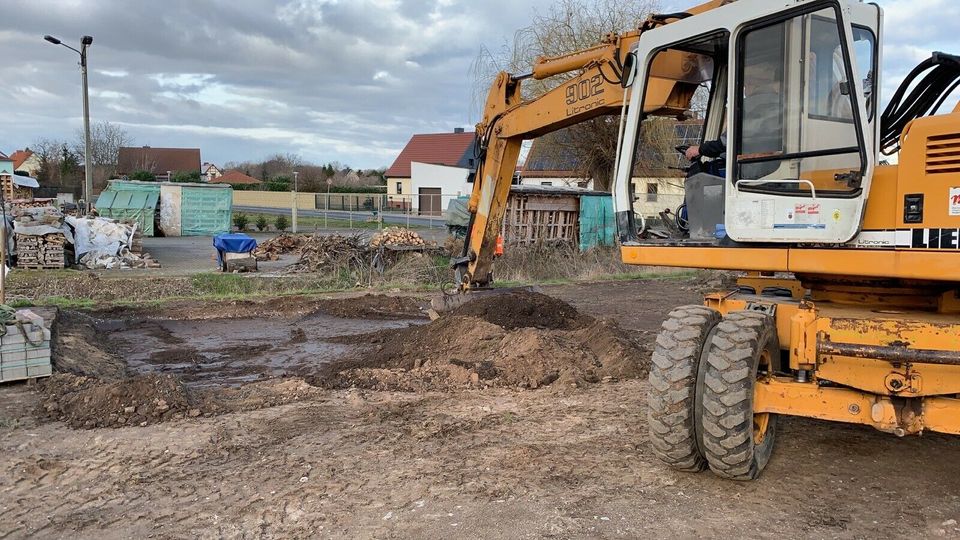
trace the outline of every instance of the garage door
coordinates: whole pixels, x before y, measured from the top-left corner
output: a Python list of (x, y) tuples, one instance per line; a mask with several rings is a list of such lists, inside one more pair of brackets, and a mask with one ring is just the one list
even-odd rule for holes
[(441, 188), (419, 188), (419, 215), (441, 216), (442, 211)]

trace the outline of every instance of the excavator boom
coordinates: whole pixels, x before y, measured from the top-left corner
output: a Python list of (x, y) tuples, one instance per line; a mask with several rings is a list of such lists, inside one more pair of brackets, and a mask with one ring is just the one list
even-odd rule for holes
[[(500, 234), (507, 200), (523, 142), (600, 116), (621, 114), (627, 92), (623, 83), (633, 68), (631, 50), (645, 31), (731, 3), (732, 0), (715, 0), (697, 6), (683, 13), (650, 16), (638, 29), (621, 34), (608, 34), (595, 46), (561, 56), (539, 58), (529, 75), (517, 76), (504, 72), (499, 73), (491, 86), (484, 108), (482, 121), (477, 125), (479, 164), (469, 206), (471, 217), (462, 256), (453, 261), (459, 290), (463, 291), (488, 286), (492, 281), (492, 269), (497, 239)], [(644, 107), (647, 112), (664, 115), (682, 115), (687, 109), (699, 82), (690, 79), (690, 64), (679, 51), (659, 60), (653, 67)], [(521, 93), (523, 81), (528, 78), (543, 79), (570, 73), (575, 75), (538, 97), (524, 101)]]

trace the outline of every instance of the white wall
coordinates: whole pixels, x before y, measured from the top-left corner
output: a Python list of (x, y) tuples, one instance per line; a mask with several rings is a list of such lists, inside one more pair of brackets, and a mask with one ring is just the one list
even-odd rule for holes
[[(582, 178), (564, 177), (521, 177), (520, 184), (523, 185), (546, 185), (564, 187), (579, 187), (579, 184), (584, 181)], [(594, 189), (594, 181), (591, 179), (587, 181), (587, 189)]]
[(419, 188), (440, 188), (444, 209), (452, 197), (471, 194), (473, 187), (467, 181), (470, 170), (462, 168), (411, 162), (411, 185), (410, 194), (412, 198), (412, 208), (417, 211), (419, 203)]

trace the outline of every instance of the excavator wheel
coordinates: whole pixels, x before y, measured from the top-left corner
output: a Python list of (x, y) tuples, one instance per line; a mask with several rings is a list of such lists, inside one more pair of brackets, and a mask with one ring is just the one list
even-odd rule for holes
[(773, 317), (761, 312), (741, 311), (729, 313), (716, 327), (706, 350), (698, 391), (697, 408), (703, 453), (712, 471), (720, 477), (743, 481), (756, 479), (769, 461), (775, 441), (777, 415), (768, 413), (755, 414), (753, 408), (755, 386), (759, 376), (773, 368), (780, 353), (777, 331)]
[(698, 374), (704, 349), (712, 330), (721, 320), (721, 313), (708, 307), (695, 305), (678, 307), (672, 311), (662, 325), (652, 358), (652, 367), (649, 375), (650, 389), (648, 396), (648, 417), (649, 435), (654, 452), (661, 460), (675, 470), (686, 472), (698, 472), (706, 469), (707, 463), (699, 447), (696, 423), (695, 402)]

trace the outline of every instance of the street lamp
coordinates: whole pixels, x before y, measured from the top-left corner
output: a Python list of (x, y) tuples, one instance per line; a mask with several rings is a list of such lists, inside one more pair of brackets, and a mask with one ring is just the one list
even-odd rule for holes
[(293, 189), (292, 218), (292, 232), (297, 235), (298, 229), (298, 171), (293, 171), (294, 182)]
[(84, 156), (85, 179), (83, 193), (86, 209), (91, 203), (93, 187), (93, 168), (91, 158), (91, 145), (88, 88), (87, 63), (87, 49), (93, 42), (93, 37), (88, 35), (82, 36), (80, 42), (81, 46), (80, 51), (66, 44), (59, 39), (50, 35), (45, 35), (44, 39), (51, 44), (63, 46), (79, 54), (82, 80), (85, 151)]

